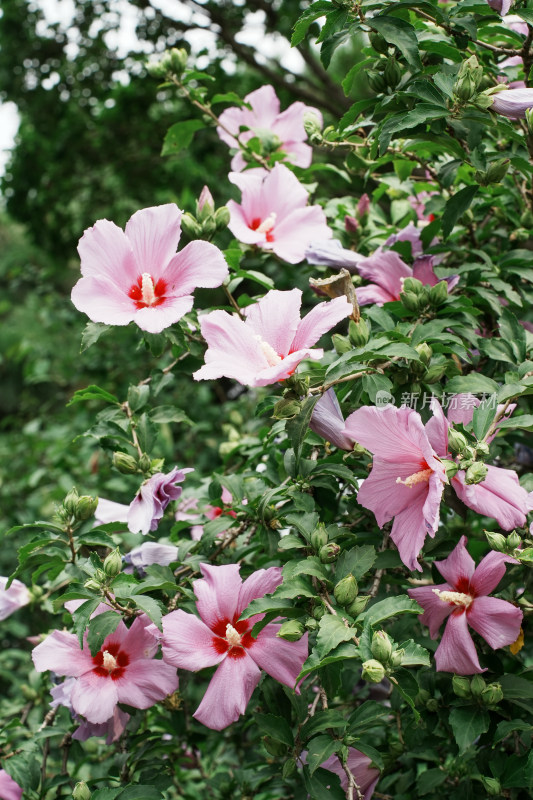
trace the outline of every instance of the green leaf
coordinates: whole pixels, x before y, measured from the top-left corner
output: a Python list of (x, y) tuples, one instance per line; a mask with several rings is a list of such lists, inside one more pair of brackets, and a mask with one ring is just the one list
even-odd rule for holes
[(135, 425), (135, 429), (139, 443), (139, 445), (144, 453), (150, 453), (156, 438), (157, 433), (154, 424), (151, 420), (147, 412), (144, 412), (139, 418)]
[(205, 123), (200, 120), (191, 119), (175, 123), (168, 130), (165, 136), (161, 154), (163, 156), (173, 155), (187, 148), (191, 143), (197, 131), (205, 127)]
[(256, 614), (276, 611), (279, 616), (284, 616), (285, 611), (292, 611), (293, 607), (283, 598), (276, 598), (269, 596), (264, 596), (264, 597), (253, 599), (241, 615), (240, 619), (247, 619)]
[(93, 322), (88, 322), (86, 325), (82, 335), (80, 352), (83, 352), (95, 343), (96, 343), (101, 336), (112, 329), (113, 326), (101, 323)]
[(372, 403), (375, 403), (378, 392), (383, 392), (390, 393), (393, 388), (393, 385), (391, 381), (387, 376), (379, 374), (370, 374), (362, 376), (362, 384), (364, 391), (366, 391)]
[(339, 742), (335, 741), (330, 735), (322, 734), (315, 737), (309, 742), (307, 756), (307, 762), (311, 776), (315, 770), (335, 752), (339, 746)]
[(490, 722), (490, 717), (488, 712), (484, 709), (472, 706), (452, 708), (449, 718), (449, 722), (459, 749), (462, 754), (480, 735), (488, 730)]
[(515, 720), (504, 720), (498, 724), (494, 737), (494, 742), (495, 744), (500, 741), (511, 735), (516, 731), (525, 731), (530, 732), (533, 728), (532, 724), (524, 720), (517, 719)]
[(327, 770), (320, 769), (310, 776), (308, 765), (303, 768), (303, 776), (305, 789), (308, 795), (313, 800), (346, 800), (346, 794), (340, 785), (339, 777), (335, 774)]
[(114, 404), (120, 404), (118, 398), (98, 386), (93, 384), (83, 389), (76, 391), (72, 398), (67, 404), (67, 406), (80, 402), (83, 402), (94, 399), (104, 400), (106, 402)]
[(480, 394), (484, 393), (491, 394), (498, 391), (500, 387), (495, 381), (479, 373), (472, 373), (465, 376), (457, 376), (448, 381), (446, 388), (446, 393), (450, 392), (455, 394), (464, 393)]
[(391, 617), (406, 613), (421, 614), (423, 611), (417, 603), (406, 595), (399, 595), (395, 597), (389, 597), (376, 603), (358, 617), (358, 621), (364, 620), (365, 627), (375, 625), (380, 622)]
[(294, 737), (291, 729), (286, 719), (270, 714), (254, 714), (254, 721), (258, 726), (260, 730), (269, 736), (285, 744), (291, 748), (294, 744)]
[(121, 616), (115, 611), (110, 610), (94, 617), (89, 623), (88, 636), (87, 640), (92, 657), (99, 651), (106, 637), (115, 631), (118, 625), (121, 621)]
[(430, 656), (428, 651), (422, 646), (411, 639), (399, 645), (399, 649), (405, 650), (401, 662), (401, 667), (414, 666), (430, 666)]
[(322, 580), (327, 580), (329, 575), (325, 567), (316, 556), (311, 556), (304, 560), (296, 562), (292, 561), (286, 564), (283, 569), (283, 574), (284, 578), (290, 578), (302, 574), (316, 577)]
[(297, 682), (306, 675), (330, 664), (342, 663), (347, 660), (356, 659), (360, 659), (359, 649), (353, 643), (342, 643), (325, 657), (321, 657), (316, 649), (314, 649), (304, 663), (301, 672), (297, 678)]
[(503, 341), (509, 345), (516, 359), (516, 363), (520, 364), (525, 360), (527, 347), (526, 344), (526, 331), (524, 327), (510, 310), (504, 307), (499, 322), (500, 335)]
[(421, 124), (446, 117), (449, 112), (441, 106), (427, 103), (418, 103), (414, 108), (406, 113), (396, 115), (385, 120), (379, 135), (379, 143), (380, 153), (383, 153), (388, 147), (393, 134), (402, 131), (415, 127)]
[(319, 395), (312, 397), (308, 397), (304, 403), (300, 412), (292, 419), (287, 422), (286, 426), (286, 430), (293, 447), (297, 464), (299, 461), (304, 440), (309, 428), (309, 423), (315, 406), (318, 401)]
[(334, 709), (326, 709), (328, 710), (317, 711), (313, 717), (308, 720), (302, 728), (300, 735), (301, 739), (308, 739), (320, 732), (328, 729), (339, 730), (344, 730), (346, 727), (346, 720), (341, 711)]
[(161, 792), (156, 787), (148, 785), (139, 785), (135, 786), (131, 786), (125, 789), (117, 796), (117, 800), (162, 800), (163, 796)]
[(356, 546), (347, 551), (343, 551), (336, 562), (335, 575), (335, 580), (338, 581), (352, 573), (358, 581), (370, 570), (376, 559), (376, 552), (373, 546), (369, 545), (362, 546)]
[(278, 598), (293, 599), (299, 597), (316, 597), (316, 592), (311, 585), (310, 581), (300, 575), (299, 575), (285, 581), (275, 590), (273, 597)]
[(318, 653), (321, 658), (325, 657), (329, 652), (335, 648), (342, 642), (346, 642), (352, 640), (357, 633), (354, 629), (346, 626), (340, 617), (330, 614), (326, 614), (320, 619), (316, 647)]
[(382, 704), (372, 700), (365, 702), (352, 713), (349, 719), (349, 728), (352, 733), (356, 734), (365, 728), (383, 725), (383, 718), (388, 716), (388, 711)]
[(418, 794), (423, 795), (428, 794), (432, 792), (439, 786), (447, 780), (447, 773), (443, 770), (439, 768), (434, 768), (432, 769), (427, 769), (419, 775), (417, 782)]
[(495, 404), (490, 397), (482, 401), (478, 407), (474, 408), (472, 421), (473, 425), (473, 431), (478, 440), (482, 440), (489, 430), (496, 413)]
[(449, 198), (445, 206), (442, 218), (442, 233), (444, 240), (448, 237), (452, 231), (456, 223), (460, 218), (469, 208), (473, 200), (479, 189), (478, 185), (472, 185), (464, 188)]
[(296, 22), (291, 39), (291, 46), (294, 47), (301, 43), (305, 36), (309, 27), (313, 21), (326, 14), (334, 8), (332, 3), (327, 0), (318, 0), (308, 7)]
[(175, 422), (176, 423), (183, 423), (193, 427), (195, 423), (182, 410), (174, 406), (166, 405), (154, 407), (149, 413), (150, 421), (157, 424)]
[(162, 616), (166, 610), (163, 604), (159, 601), (149, 596), (141, 595), (136, 594), (132, 599), (134, 599), (136, 606), (146, 613), (159, 629), (161, 629), (161, 624)]
[[(74, 630), (78, 638), (81, 647), (83, 647), (83, 641), (85, 632), (91, 615), (96, 609), (101, 602), (101, 598), (94, 598), (83, 603), (72, 613), (74, 624)], [(119, 620), (120, 622), (120, 616), (116, 615)]]
[(533, 430), (533, 415), (527, 414), (515, 418), (511, 417), (510, 419), (504, 420), (498, 423), (498, 430), (503, 429), (516, 429)]
[(421, 68), (421, 65), (418, 48), (418, 42), (415, 29), (410, 23), (400, 18), (394, 17), (390, 15), (382, 15), (366, 20), (371, 28), (381, 34), (386, 41), (398, 48), (411, 68), (417, 70)]

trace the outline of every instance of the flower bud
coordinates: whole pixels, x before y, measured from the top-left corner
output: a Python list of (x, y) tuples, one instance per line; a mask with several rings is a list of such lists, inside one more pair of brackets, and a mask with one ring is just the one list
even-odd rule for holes
[(79, 497), (77, 490), (74, 486), (67, 494), (63, 502), (63, 506), (70, 516), (74, 516), (76, 512), (77, 505)]
[(521, 543), (521, 537), (514, 531), (507, 536), (507, 544), (510, 549), (513, 550), (519, 547)]
[(417, 295), (412, 292), (406, 292), (404, 291), (400, 293), (400, 299), (405, 308), (410, 311), (417, 312), (420, 310), (420, 307), (418, 295)]
[(286, 745), (279, 741), (269, 736), (263, 736), (262, 739), (263, 746), (264, 746), (268, 753), (274, 756), (281, 756), (286, 754), (288, 749)]
[(75, 516), (77, 520), (83, 521), (88, 519), (93, 516), (98, 505), (98, 497), (82, 496), (78, 500), (76, 507)]
[(481, 782), (488, 796), (501, 796), (501, 786), (500, 782), (497, 778), (489, 776), (481, 776)]
[(325, 615), (326, 611), (323, 605), (318, 605), (316, 606), (315, 606), (312, 613), (314, 618), (314, 619), (319, 620)]
[(295, 772), (297, 767), (296, 762), (294, 758), (289, 758), (284, 764), (282, 770), (282, 778), (286, 780), (292, 776)]
[(499, 703), (504, 697), (502, 689), (500, 683), (491, 683), (482, 691), (481, 696), (482, 701), (488, 705), (495, 705)]
[(327, 544), (320, 548), (319, 555), (320, 561), (323, 563), (330, 563), (335, 561), (340, 553), (341, 549), (339, 545), (335, 543), (331, 542)]
[(475, 449), (476, 455), (483, 457), (488, 457), (490, 453), (490, 447), (488, 443), (484, 441), (481, 441), (476, 444)]
[(369, 33), (369, 39), (370, 43), (374, 50), (379, 53), (384, 55), (388, 55), (389, 45), (386, 41), (382, 35), (373, 31)]
[(81, 781), (76, 784), (74, 788), (72, 796), (73, 800), (90, 800), (92, 795), (85, 781)]
[(459, 454), (463, 452), (468, 445), (468, 440), (463, 434), (452, 427), (448, 432), (448, 443), (450, 450), (453, 454)]
[(488, 184), (500, 182), (506, 175), (510, 165), (510, 160), (508, 159), (502, 159), (492, 163), (488, 168), (485, 174), (485, 179)]
[(145, 63), (145, 68), (148, 74), (152, 77), (159, 80), (164, 80), (167, 74), (169, 64), (168, 60), (164, 59), (160, 56), (153, 57)]
[(437, 699), (434, 698), (430, 698), (426, 703), (426, 709), (431, 712), (437, 712), (438, 710), (439, 705)]
[(379, 94), (384, 92), (387, 88), (387, 84), (384, 77), (381, 73), (376, 70), (367, 70), (367, 77), (370, 88), (375, 92)]
[(398, 85), (402, 77), (402, 71), (400, 66), (394, 57), (389, 57), (387, 61), (383, 74), (387, 86), (393, 89)]
[(446, 281), (442, 280), (435, 285), (430, 288), (429, 293), (429, 301), (431, 305), (435, 307), (439, 306), (447, 300), (448, 296), (448, 285)]
[(122, 557), (119, 548), (115, 548), (105, 559), (103, 565), (103, 569), (107, 577), (115, 578), (121, 571), (122, 569)]
[(421, 281), (412, 277), (408, 277), (403, 280), (402, 287), (403, 291), (407, 292), (411, 292), (416, 295), (420, 295), (424, 287)]
[(365, 320), (362, 316), (357, 323), (350, 319), (349, 326), (349, 339), (355, 347), (363, 347), (367, 344), (370, 334), (370, 330)]
[(425, 366), (430, 362), (433, 352), (431, 347), (427, 343), (423, 342), (415, 346), (415, 349), (419, 355), (420, 359)]
[(470, 685), (471, 691), (474, 697), (481, 697), (482, 692), (486, 688), (486, 684), (483, 678), (477, 673), (471, 680)]
[(359, 223), (357, 219), (353, 216), (345, 215), (344, 220), (345, 230), (349, 233), (355, 233), (359, 227)]
[(186, 49), (182, 48), (172, 48), (169, 52), (170, 60), (170, 64), (172, 71), (178, 75), (178, 76), (182, 74), (187, 64), (188, 58), (188, 53)]
[(370, 599), (370, 596), (358, 596), (351, 604), (346, 607), (347, 612), (354, 618), (364, 611)]
[(297, 400), (289, 398), (283, 398), (275, 404), (271, 415), (276, 419), (290, 419), (297, 415), (301, 409), (301, 403)]
[(152, 463), (150, 457), (146, 454), (142, 454), (139, 459), (138, 462), (139, 469), (144, 473), (151, 471)]
[(488, 467), (481, 462), (474, 462), (466, 471), (465, 482), (467, 485), (478, 484), (485, 480), (488, 473)]
[(303, 123), (304, 129), (306, 133), (309, 137), (314, 134), (321, 134), (322, 127), (321, 120), (315, 112), (308, 108), (303, 115)]
[(196, 239), (200, 237), (202, 233), (202, 228), (194, 217), (190, 213), (186, 212), (182, 214), (181, 221), (181, 228), (190, 239)]
[(362, 668), (362, 678), (367, 681), (373, 683), (380, 683), (385, 676), (385, 668), (379, 661), (372, 659), (363, 663)]
[(364, 193), (360, 198), (357, 205), (356, 210), (356, 214), (358, 218), (362, 221), (365, 219), (369, 212), (370, 208), (370, 199), (367, 193)]
[(196, 211), (199, 221), (202, 222), (215, 212), (215, 204), (212, 195), (207, 185), (204, 185), (196, 204)]
[(230, 220), (230, 214), (229, 209), (225, 206), (221, 206), (215, 213), (215, 223), (217, 231), (224, 230), (227, 226)]
[(371, 644), (371, 651), (374, 658), (383, 663), (388, 663), (392, 654), (392, 643), (389, 637), (383, 630), (374, 632)]
[(405, 654), (405, 650), (403, 648), (399, 648), (392, 653), (390, 660), (391, 666), (395, 668), (401, 666)]
[(441, 459), (441, 462), (444, 467), (446, 473), (446, 477), (447, 477), (449, 481), (456, 475), (459, 469), (458, 465), (455, 461), (448, 459)]
[(484, 531), (489, 544), (492, 549), (500, 552), (504, 552), (507, 548), (507, 539), (503, 535), (499, 533), (495, 533), (488, 531)]
[(317, 630), (318, 626), (318, 624), (317, 620), (311, 617), (309, 617), (306, 622), (305, 624), (305, 628), (309, 631), (311, 632)]
[(312, 547), (315, 551), (319, 551), (323, 546), (327, 544), (329, 538), (324, 523), (319, 523), (311, 535), (310, 539)]
[(136, 458), (126, 453), (119, 451), (113, 452), (113, 466), (120, 472), (124, 474), (132, 474), (138, 472), (138, 466)]
[(458, 100), (465, 103), (471, 99), (475, 95), (477, 87), (470, 74), (465, 74), (454, 83), (453, 91)]
[(468, 698), (471, 696), (470, 681), (467, 677), (456, 675), (454, 675), (452, 679), (452, 688), (457, 697), (464, 698)]
[(283, 622), (276, 636), (290, 642), (299, 641), (305, 633), (304, 625), (300, 621), (293, 619)]
[(87, 590), (98, 591), (101, 587), (101, 586), (100, 582), (99, 582), (93, 578), (91, 578), (84, 583), (84, 588), (89, 589)]
[(335, 350), (338, 355), (342, 355), (348, 351), (352, 350), (352, 346), (348, 337), (344, 336), (340, 334), (332, 334), (332, 342)]
[(358, 585), (354, 576), (350, 574), (338, 582), (334, 588), (334, 596), (338, 604), (342, 606), (348, 606), (354, 601), (358, 593)]
[(446, 370), (446, 364), (433, 364), (425, 371), (423, 378), (424, 382), (430, 384), (437, 382), (444, 374)]

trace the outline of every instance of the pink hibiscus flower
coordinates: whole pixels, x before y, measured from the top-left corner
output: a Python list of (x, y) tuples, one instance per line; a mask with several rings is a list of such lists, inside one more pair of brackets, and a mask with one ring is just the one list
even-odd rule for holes
[(77, 683), (77, 678), (67, 678), (65, 681), (52, 687), (51, 692), (53, 699), (50, 705), (53, 709), (60, 705), (64, 706), (68, 709), (79, 724), (79, 726), (73, 734), (72, 738), (82, 742), (94, 736), (106, 736), (106, 745), (117, 741), (123, 733), (130, 718), (129, 714), (123, 711), (116, 706), (113, 714), (106, 722), (98, 724), (88, 722), (83, 720), (76, 715), (72, 706), (71, 698), (72, 692)]
[[(311, 111), (316, 115), (320, 126), (322, 126), (322, 116), (318, 110), (307, 106), (301, 102), (292, 103), (284, 112), (280, 113), (280, 103), (272, 85), (266, 85), (245, 96), (244, 101), (250, 105), (252, 109), (233, 107), (224, 110), (219, 118), (222, 127), (216, 128), (220, 139), (232, 148), (239, 148), (239, 142), (245, 143), (255, 136), (268, 132), (279, 140), (278, 150), (285, 152), (288, 160), (298, 166), (305, 168), (310, 165), (312, 158), (312, 148), (304, 143), (307, 138), (303, 123), (304, 113)], [(240, 171), (246, 166), (246, 162), (240, 150), (232, 159), (231, 166), (233, 170)], [(239, 131), (245, 126), (248, 130)]]
[(256, 169), (241, 173), (234, 172), (229, 174), (229, 180), (242, 191), (242, 205), (231, 200), (226, 204), (231, 216), (228, 227), (239, 241), (272, 251), (280, 258), (293, 265), (304, 259), (306, 248), (311, 241), (331, 238), (332, 232), (327, 225), (325, 213), (319, 205), (308, 206), (308, 193), (292, 172), (279, 162), (270, 173), (262, 169)]
[(434, 536), (438, 526), (440, 503), (445, 484), (447, 480), (444, 467), (429, 440), (419, 414), (412, 409), (388, 405), (384, 408), (364, 407), (353, 412), (347, 419), (343, 433), (370, 451), (374, 456), (372, 471), (359, 488), (357, 498), (359, 503), (374, 512), (379, 527), (394, 518), (391, 537), (398, 548), (402, 561), (408, 568), (421, 570), (417, 557), (422, 548), (426, 535)]
[(486, 596), (495, 589), (505, 573), (505, 563), (519, 563), (514, 559), (494, 550), (484, 557), (477, 567), (466, 549), (467, 538), (463, 536), (447, 559), (433, 562), (447, 582), (436, 586), (426, 586), (408, 590), (408, 594), (422, 606), (424, 613), (419, 616), (420, 621), (429, 627), (431, 637), (436, 640), (441, 623), (448, 618), (445, 630), (435, 655), (437, 670), (467, 675), (486, 671), (480, 666), (474, 643), (468, 630), (469, 626), (482, 636), (493, 650), (514, 643), (519, 635), (523, 612), (507, 601)]
[(136, 618), (129, 630), (121, 620), (116, 631), (105, 638), (101, 648), (95, 656), (91, 655), (85, 638), (84, 647), (80, 648), (78, 636), (65, 631), (55, 631), (33, 650), (32, 656), (36, 670), (40, 672), (51, 670), (58, 675), (76, 678), (76, 683), (71, 694), (71, 703), (74, 711), (92, 723), (104, 723), (114, 715), (117, 703), (122, 702), (139, 709), (146, 709), (175, 691), (178, 685), (178, 680), (175, 670), (162, 660), (155, 660), (154, 656), (158, 648), (158, 640), (147, 627), (153, 624), (147, 616), (143, 615)]
[[(451, 485), (459, 498), (465, 505), (482, 515), (496, 519), (501, 528), (509, 530), (526, 525), (526, 514), (532, 509), (533, 494), (529, 494), (520, 484), (515, 471), (487, 465), (488, 473), (481, 483), (469, 485), (466, 482), (466, 472), (460, 469), (451, 480)], [(480, 400), (472, 395), (464, 394), (451, 397), (447, 420), (437, 399), (430, 402), (434, 417), (426, 423), (426, 430), (429, 440), (440, 457), (451, 459), (454, 457), (448, 452), (448, 429), (454, 423), (468, 424), (472, 420), (474, 408), (480, 405)], [(509, 408), (509, 415), (515, 406)]]
[(28, 589), (22, 582), (17, 579), (13, 580), (9, 589), (5, 589), (8, 579), (7, 577), (0, 577), (0, 621), (4, 620), (20, 608), (28, 604), (31, 598)]
[(139, 210), (129, 220), (124, 231), (108, 220), (99, 220), (93, 227), (86, 230), (78, 245), (81, 262), (82, 277), (73, 288), (71, 298), (76, 308), (87, 314), (92, 321), (115, 325), (126, 325), (133, 320), (142, 330), (157, 334), (183, 317), (193, 306), (193, 290), (197, 287), (219, 287), (229, 272), (222, 253), (212, 244), (202, 241), (191, 242), (177, 255), (176, 250), (180, 236), (181, 212), (174, 203)]
[(218, 309), (200, 318), (201, 332), (208, 345), (205, 355), (205, 365), (192, 376), (197, 380), (219, 378), (223, 376), (234, 379), (243, 385), (256, 386), (265, 386), (287, 378), (294, 373), (299, 363), (305, 358), (320, 359), (324, 352), (320, 349), (309, 349), (323, 334), (352, 313), (352, 306), (344, 296), (317, 305), (301, 320), (300, 313), (302, 292), (298, 289), (287, 291), (270, 290), (258, 303), (245, 308), (246, 321)]
[(0, 797), (3, 800), (21, 800), (23, 792), (23, 790), (5, 770), (1, 769), (0, 772)]
[(169, 664), (192, 671), (219, 665), (194, 716), (197, 720), (211, 729), (220, 730), (234, 722), (243, 713), (261, 677), (261, 669), (283, 684), (292, 688), (308, 654), (307, 633), (298, 642), (289, 642), (276, 637), (281, 626), (271, 623), (265, 626), (255, 640), (250, 633), (253, 626), (264, 615), (257, 615), (240, 622), (239, 617), (252, 600), (274, 591), (282, 582), (281, 569), (276, 567), (256, 571), (243, 582), (239, 574), (240, 566), (236, 564), (216, 566), (201, 563), (203, 578), (193, 583), (200, 618), (179, 609), (163, 617), (163, 657)]

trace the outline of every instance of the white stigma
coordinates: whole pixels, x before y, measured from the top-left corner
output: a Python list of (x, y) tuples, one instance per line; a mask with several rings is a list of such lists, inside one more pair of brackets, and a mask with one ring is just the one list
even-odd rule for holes
[(142, 283), (141, 287), (142, 291), (142, 297), (143, 301), (146, 305), (151, 306), (154, 302), (156, 298), (155, 296), (153, 279), (149, 273), (142, 273)]
[(277, 216), (276, 212), (272, 212), (256, 229), (258, 233), (269, 233), (274, 227), (276, 223)]
[(473, 601), (473, 598), (469, 595), (465, 593), (452, 591), (442, 591), (438, 589), (431, 590), (437, 595), (440, 600), (446, 603), (450, 603), (457, 606), (461, 606), (467, 609)]
[(415, 473), (407, 477), (405, 480), (399, 477), (396, 479), (396, 483), (399, 483), (409, 487), (410, 488), (420, 483), (428, 482), (433, 470), (428, 468), (428, 469)]
[(102, 665), (104, 669), (106, 669), (110, 673), (117, 668), (117, 662), (114, 656), (104, 649), (103, 654), (103, 661)]
[(282, 361), (282, 357), (277, 354), (270, 344), (266, 342), (258, 335), (254, 335), (255, 340), (257, 341), (260, 347), (262, 352), (266, 359), (270, 367), (274, 366), (278, 364)]
[(232, 646), (240, 646), (242, 641), (242, 637), (238, 632), (232, 625), (228, 623), (226, 627), (226, 639), (228, 643)]

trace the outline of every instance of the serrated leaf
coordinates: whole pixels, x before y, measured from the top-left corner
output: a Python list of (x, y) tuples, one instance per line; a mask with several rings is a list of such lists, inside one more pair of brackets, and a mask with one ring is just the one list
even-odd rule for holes
[(182, 410), (174, 406), (166, 405), (154, 407), (149, 413), (150, 421), (157, 424), (175, 422), (176, 423), (183, 423), (193, 427), (195, 423)]
[(299, 18), (294, 26), (293, 33), (291, 39), (291, 46), (294, 47), (301, 43), (305, 36), (309, 27), (313, 21), (326, 14), (333, 9), (332, 3), (327, 0), (318, 0), (310, 5)]
[(316, 736), (309, 742), (307, 756), (306, 760), (309, 767), (310, 774), (313, 775), (316, 769), (334, 753), (339, 746), (339, 742), (333, 739), (331, 735), (321, 734)]
[(498, 391), (500, 387), (494, 380), (478, 373), (472, 373), (465, 376), (456, 376), (449, 380), (446, 386), (446, 392), (456, 394), (465, 393), (480, 394), (484, 393), (491, 394)]
[(114, 404), (120, 404), (118, 398), (100, 387), (93, 384), (83, 389), (76, 391), (73, 396), (67, 404), (67, 406), (80, 402), (83, 402), (94, 399), (104, 400), (106, 402)]
[(257, 614), (264, 613), (272, 611), (276, 611), (279, 616), (284, 616), (283, 612), (287, 610), (292, 611), (292, 606), (284, 598), (275, 598), (271, 596), (265, 596), (252, 600), (245, 610), (241, 614), (240, 619), (247, 619)]
[(80, 352), (83, 352), (97, 342), (101, 336), (111, 330), (114, 326), (96, 322), (88, 322), (86, 325), (82, 334)]
[(514, 418), (514, 417), (501, 421), (498, 425), (498, 430), (502, 429), (505, 430), (516, 429), (533, 430), (533, 415), (527, 414)]
[(496, 412), (495, 406), (491, 398), (484, 399), (477, 408), (474, 408), (472, 421), (474, 434), (478, 440), (482, 440), (489, 430), (494, 419)]
[(462, 754), (480, 735), (488, 730), (490, 722), (490, 716), (486, 709), (470, 706), (453, 708), (450, 713), (449, 722), (459, 749)]
[(415, 29), (413, 25), (403, 19), (387, 15), (381, 15), (366, 20), (371, 28), (381, 34), (386, 41), (398, 48), (411, 68), (417, 70), (421, 68), (421, 64), (418, 49), (418, 42)]
[(278, 598), (293, 599), (299, 597), (316, 597), (316, 592), (311, 585), (310, 581), (300, 575), (299, 575), (285, 581), (275, 590), (273, 597)]
[(356, 546), (347, 551), (343, 551), (336, 562), (335, 573), (335, 580), (338, 581), (352, 573), (358, 581), (370, 570), (376, 559), (376, 552), (374, 547), (370, 545), (364, 545), (362, 546)]
[(299, 461), (304, 440), (309, 428), (309, 424), (313, 411), (314, 407), (318, 401), (318, 396), (308, 397), (304, 403), (300, 412), (293, 418), (286, 423), (286, 430), (291, 442), (295, 455), (297, 465)]
[(469, 209), (471, 204), (479, 189), (478, 185), (471, 185), (462, 189), (451, 197), (446, 203), (442, 219), (442, 233), (444, 240), (448, 237), (452, 231), (456, 223), (465, 212)]
[(343, 730), (346, 726), (346, 720), (342, 713), (336, 709), (329, 709), (316, 712), (314, 716), (305, 723), (300, 733), (301, 738), (305, 740), (320, 732), (328, 729), (339, 730)]
[(149, 596), (136, 594), (132, 599), (135, 601), (136, 606), (146, 613), (160, 630), (162, 627), (161, 623), (163, 614), (166, 610), (161, 602)]
[(447, 774), (444, 770), (437, 768), (428, 769), (420, 774), (417, 780), (417, 786), (419, 794), (423, 796), (424, 795), (434, 791), (439, 786), (447, 780)]
[(121, 616), (116, 612), (111, 610), (95, 616), (89, 623), (87, 641), (92, 657), (99, 651), (106, 637), (115, 631), (121, 621)]
[(404, 651), (401, 662), (401, 666), (405, 667), (410, 666), (430, 666), (430, 654), (426, 649), (411, 639), (406, 642), (400, 644), (398, 648)]
[(390, 711), (380, 703), (376, 701), (370, 700), (365, 702), (350, 715), (349, 722), (349, 729), (355, 734), (367, 727), (372, 727), (377, 724), (382, 726), (383, 722), (383, 718), (389, 715)]
[(498, 724), (494, 737), (494, 742), (495, 744), (511, 735), (516, 731), (527, 731), (528, 733), (533, 730), (533, 725), (525, 720), (516, 719), (514, 720), (504, 720)]
[(316, 645), (317, 652), (322, 659), (327, 655), (341, 643), (350, 641), (355, 637), (356, 633), (355, 629), (346, 626), (340, 617), (330, 614), (326, 614), (319, 620), (319, 627)]
[(101, 598), (94, 598), (85, 602), (72, 613), (74, 625), (73, 626), (81, 647), (83, 647), (83, 641), (85, 632), (88, 625), (91, 614), (95, 611), (101, 601)]
[(395, 597), (389, 597), (376, 603), (358, 617), (358, 620), (364, 620), (365, 627), (375, 625), (380, 622), (391, 617), (406, 613), (420, 614), (424, 611), (417, 603), (406, 595), (399, 595)]
[(161, 156), (173, 155), (180, 152), (188, 147), (191, 143), (196, 132), (205, 127), (204, 121), (192, 119), (175, 123), (169, 128), (165, 136), (163, 146), (161, 152)]

